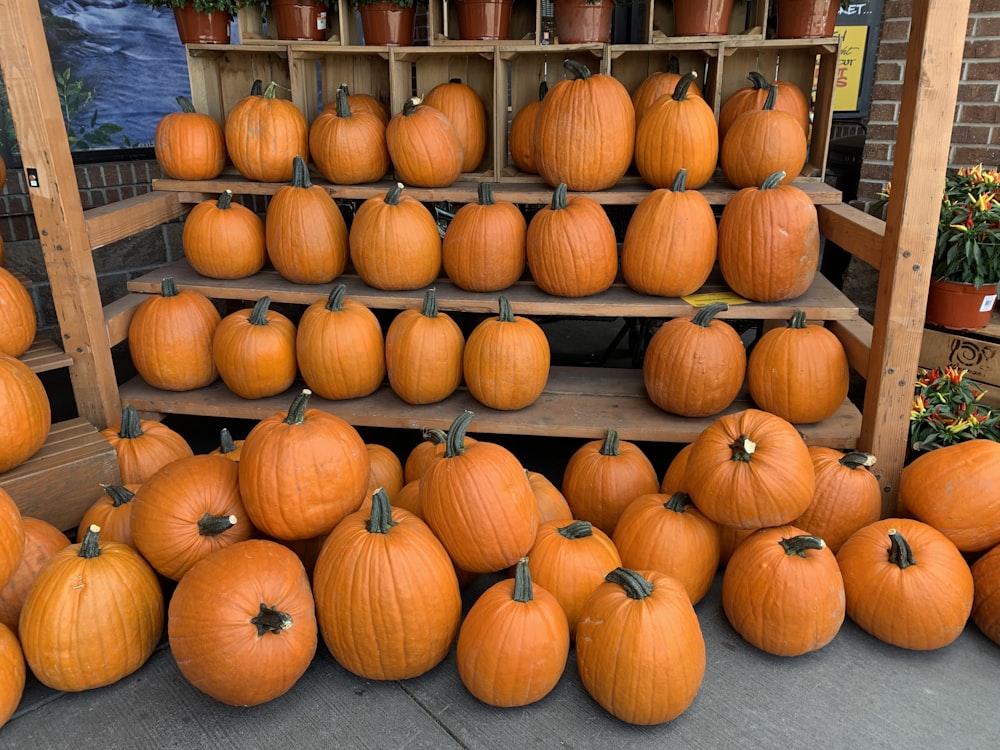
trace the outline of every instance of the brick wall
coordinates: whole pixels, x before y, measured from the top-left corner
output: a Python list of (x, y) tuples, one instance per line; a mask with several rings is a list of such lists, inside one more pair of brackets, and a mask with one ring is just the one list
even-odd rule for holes
[[(972, 0), (954, 122), (950, 136), (949, 168), (980, 164), (995, 167), (1000, 163), (1000, 0)], [(866, 205), (875, 199), (891, 176), (913, 0), (885, 0), (872, 94), (872, 99), (858, 197), (860, 203)]]

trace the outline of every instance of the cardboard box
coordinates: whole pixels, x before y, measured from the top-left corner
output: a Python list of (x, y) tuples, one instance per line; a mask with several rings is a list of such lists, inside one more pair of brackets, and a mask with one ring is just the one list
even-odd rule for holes
[(968, 376), (988, 389), (982, 402), (992, 407), (1000, 408), (1000, 314), (995, 313), (991, 325), (981, 331), (953, 332), (925, 328), (919, 360), (920, 367), (930, 368), (951, 365), (968, 370)]

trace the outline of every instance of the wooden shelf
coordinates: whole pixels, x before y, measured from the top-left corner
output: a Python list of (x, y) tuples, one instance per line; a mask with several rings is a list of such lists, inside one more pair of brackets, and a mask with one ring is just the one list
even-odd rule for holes
[[(469, 432), (586, 438), (593, 439), (602, 436), (607, 428), (617, 429), (623, 439), (686, 443), (695, 439), (715, 418), (698, 419), (677, 417), (661, 411), (648, 399), (643, 385), (641, 370), (591, 367), (552, 367), (546, 388), (537, 401), (524, 409), (509, 412), (490, 409), (475, 401), (463, 387), (440, 403), (417, 406), (406, 404), (386, 385), (369, 397), (344, 401), (329, 401), (313, 395), (309, 406), (340, 416), (354, 426), (417, 429), (436, 427), (446, 430), (457, 415), (467, 409), (476, 414)], [(294, 396), (304, 387), (301, 382), (278, 396), (255, 400), (242, 399), (228, 390), (221, 380), (205, 388), (181, 393), (158, 390), (136, 378), (121, 386), (121, 399), (140, 411), (257, 420), (288, 409)], [(861, 425), (861, 413), (847, 400), (833, 417), (818, 424), (798, 426), (809, 443), (846, 449), (855, 448)], [(725, 413), (740, 411), (753, 405), (744, 394)]]
[(72, 358), (63, 351), (54, 341), (47, 339), (38, 339), (18, 358), (23, 362), (36, 374), (44, 372), (69, 367), (73, 364)]

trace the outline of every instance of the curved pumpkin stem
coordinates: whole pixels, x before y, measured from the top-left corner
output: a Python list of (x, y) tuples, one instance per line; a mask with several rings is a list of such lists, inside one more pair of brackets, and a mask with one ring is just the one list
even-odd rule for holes
[(606, 456), (618, 456), (620, 451), (620, 440), (619, 435), (616, 430), (610, 430), (609, 428), (606, 432), (604, 441), (600, 450), (600, 454)]
[(85, 533), (77, 556), (87, 559), (97, 558), (101, 553), (99, 542), (99, 535), (101, 528), (96, 524), (91, 524)]
[(224, 455), (230, 453), (235, 452), (237, 448), (229, 430), (224, 426), (220, 431), (220, 453)]
[(400, 198), (405, 185), (398, 182), (388, 188), (384, 201), (385, 204), (394, 206), (399, 204)]
[(343, 309), (343, 303), (346, 292), (346, 285), (339, 284), (333, 288), (328, 296), (327, 301), (325, 305), (325, 309), (330, 312), (341, 312)]
[(422, 305), (421, 314), (426, 317), (431, 318), (436, 318), (438, 315), (438, 305), (435, 288), (431, 287), (425, 291)]
[(760, 190), (768, 190), (778, 187), (786, 175), (786, 171), (779, 170), (767, 176), (761, 185)]
[(680, 74), (679, 59), (675, 55), (671, 55), (668, 60), (666, 68), (666, 73), (676, 74)]
[(233, 193), (231, 189), (226, 189), (219, 197), (215, 207), (221, 210), (226, 210), (230, 208), (232, 204)]
[(453, 458), (459, 455), (466, 450), (465, 443), (465, 437), (474, 415), (473, 411), (465, 410), (457, 416), (451, 425), (447, 433), (446, 446), (444, 458)]
[(558, 533), (563, 537), (570, 540), (589, 537), (593, 535), (593, 529), (592, 525), (589, 521), (579, 520), (575, 520), (565, 526), (558, 528)]
[(693, 502), (687, 492), (674, 492), (663, 507), (667, 510), (679, 513), (684, 513)]
[(491, 183), (483, 181), (478, 184), (478, 201), (480, 205), (488, 206), (489, 205), (494, 205), (495, 201), (494, 200)]
[(123, 408), (121, 426), (117, 437), (123, 439), (133, 439), (141, 437), (145, 434), (141, 428), (141, 421), (138, 413), (133, 406), (129, 404)]
[(255, 79), (251, 86), (250, 95), (253, 96), (263, 96), (263, 83), (261, 79)]
[(765, 111), (773, 111), (775, 107), (778, 86), (775, 82), (768, 87), (768, 93), (762, 108)]
[(238, 520), (236, 515), (214, 516), (206, 512), (197, 523), (200, 536), (218, 536), (234, 526), (235, 526)]
[(817, 536), (811, 535), (798, 535), (793, 537), (780, 539), (779, 543), (782, 547), (787, 555), (793, 555), (805, 558), (807, 550), (819, 550), (826, 547), (825, 541)]
[(727, 303), (719, 302), (713, 302), (699, 309), (691, 319), (692, 324), (698, 325), (704, 327), (709, 327), (712, 321), (720, 312), (728, 310), (729, 307)]
[(895, 529), (889, 529), (888, 534), (890, 541), (890, 545), (888, 557), (889, 562), (896, 565), (902, 570), (910, 566), (916, 564), (910, 545), (902, 535)]
[(348, 97), (347, 88), (346, 84), (344, 84), (336, 91), (336, 115), (340, 118), (347, 118), (352, 116), (352, 112), (349, 105), (347, 97)]
[(577, 61), (570, 59), (565, 59), (563, 62), (564, 69), (570, 74), (572, 78), (583, 80), (589, 79), (592, 75), (590, 69), (585, 65)]
[(429, 428), (422, 431), (422, 438), (430, 442), (435, 445), (439, 445), (445, 443), (447, 439), (447, 434), (445, 431), (435, 428)]
[(653, 588), (652, 583), (636, 571), (622, 567), (617, 567), (605, 576), (606, 581), (617, 584), (623, 587), (628, 598), (638, 600), (644, 599), (651, 595)]
[(533, 589), (529, 566), (527, 557), (522, 557), (518, 562), (515, 569), (515, 573), (514, 588), (512, 597), (513, 601), (524, 603), (529, 602), (533, 600)]
[(675, 101), (683, 101), (687, 99), (690, 87), (697, 77), (697, 71), (690, 71), (682, 76), (675, 87), (672, 97)]
[(398, 525), (392, 518), (392, 511), (388, 495), (382, 486), (374, 491), (372, 498), (372, 508), (369, 519), (366, 523), (366, 528), (370, 533), (387, 534), (392, 526)]
[(499, 309), (498, 322), (511, 323), (516, 322), (509, 300), (502, 295), (499, 299)]
[(757, 71), (750, 71), (747, 77), (750, 80), (753, 90), (768, 90), (771, 86), (770, 82), (760, 73)]
[(255, 304), (247, 321), (252, 325), (261, 326), (269, 324), (267, 315), (271, 301), (270, 297), (265, 295), (258, 300)]
[(305, 417), (305, 413), (309, 398), (312, 394), (311, 390), (307, 388), (301, 391), (295, 398), (290, 406), (288, 413), (283, 423), (290, 425), (303, 424)]
[(756, 449), (756, 444), (744, 434), (738, 437), (729, 446), (733, 452), (731, 458), (732, 461), (750, 462), (752, 456)]
[(266, 99), (275, 99), (277, 94), (277, 83), (273, 80), (264, 88), (262, 96)]
[(403, 116), (409, 116), (413, 114), (422, 101), (419, 97), (411, 97), (405, 101), (401, 112)]
[(135, 493), (130, 490), (125, 486), (116, 484), (103, 485), (104, 492), (112, 499), (112, 506), (117, 508), (132, 501)]
[(804, 329), (807, 327), (806, 320), (806, 313), (801, 310), (794, 310), (790, 318), (787, 322), (787, 327), (794, 329)]
[(875, 465), (877, 460), (873, 454), (857, 451), (851, 451), (843, 456), (839, 461), (840, 465), (844, 466), (851, 469), (857, 469), (865, 467), (869, 468)]
[(686, 189), (686, 182), (687, 174), (686, 169), (682, 168), (678, 170), (670, 190), (673, 192), (684, 192)]
[(178, 295), (179, 293), (175, 280), (171, 277), (164, 277), (161, 282), (161, 297), (173, 297)]
[(293, 173), (290, 185), (296, 188), (308, 188), (312, 187), (308, 167), (305, 161), (299, 155), (293, 156)]
[(548, 91), (548, 86), (547, 82), (543, 79), (539, 85), (538, 96), (538, 100), (541, 101), (546, 95)]
[(567, 185), (564, 183), (560, 183), (554, 190), (550, 206), (553, 211), (567, 208)]
[(290, 614), (273, 608), (268, 607), (262, 601), (258, 614), (249, 621), (257, 627), (257, 634), (259, 637), (269, 632), (275, 634), (279, 634), (283, 631), (289, 629), (292, 625), (292, 618)]
[(175, 99), (183, 113), (196, 113), (196, 110), (189, 98), (181, 95), (176, 97)]

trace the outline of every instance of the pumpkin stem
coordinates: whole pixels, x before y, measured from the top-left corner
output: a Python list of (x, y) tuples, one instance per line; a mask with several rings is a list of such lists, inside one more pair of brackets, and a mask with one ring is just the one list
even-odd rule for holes
[(307, 405), (309, 398), (312, 394), (311, 390), (307, 388), (301, 391), (295, 398), (290, 406), (288, 413), (283, 423), (291, 425), (300, 424), (304, 422)]
[(85, 533), (77, 556), (87, 559), (97, 558), (101, 553), (99, 542), (99, 535), (101, 528), (96, 524), (91, 524)]
[(668, 501), (662, 506), (667, 510), (673, 511), (678, 513), (682, 513), (686, 512), (687, 506), (692, 505), (692, 501), (687, 492), (676, 492), (669, 497)]
[(134, 497), (134, 493), (125, 486), (116, 484), (102, 485), (105, 492), (112, 500), (112, 506), (117, 508), (130, 502)]
[(491, 183), (485, 182), (480, 182), (478, 186), (478, 201), (480, 205), (488, 206), (489, 205), (494, 205), (495, 201), (494, 201)]
[(684, 192), (686, 189), (686, 180), (687, 174), (686, 169), (682, 168), (678, 170), (678, 171), (675, 177), (671, 188), (672, 192)]
[(224, 427), (220, 429), (220, 454), (227, 454), (236, 451), (236, 446), (234, 441), (228, 428)]
[(435, 288), (431, 287), (426, 290), (423, 299), (421, 312), (423, 316), (430, 318), (436, 318), (438, 315), (438, 306)]
[(345, 82), (339, 85), (338, 90), (340, 90), (344, 91), (345, 95), (350, 96), (348, 84)]
[(790, 318), (787, 323), (787, 328), (798, 329), (806, 329), (806, 313), (801, 310), (794, 310)]
[(276, 98), (277, 90), (277, 83), (272, 80), (263, 91), (263, 97), (267, 99), (272, 99)]
[(762, 110), (767, 111), (773, 111), (775, 107), (778, 86), (776, 83), (769, 86), (767, 90), (768, 91)]
[(218, 536), (226, 531), (236, 525), (238, 518), (234, 515), (214, 516), (206, 512), (203, 516), (197, 523), (200, 536)]
[(841, 465), (851, 469), (858, 469), (864, 467), (870, 468), (876, 464), (876, 458), (873, 454), (857, 451), (851, 451), (843, 456), (839, 461)]
[(506, 297), (502, 296), (499, 299), (499, 309), (498, 322), (511, 323), (515, 322), (515, 318), (509, 301)]
[(422, 100), (418, 97), (411, 97), (405, 101), (402, 110), (402, 116), (409, 116), (414, 114), (416, 107), (421, 104)]
[(638, 600), (644, 599), (651, 595), (653, 590), (653, 586), (651, 582), (636, 571), (622, 567), (618, 567), (609, 572), (605, 577), (606, 581), (617, 584), (623, 587), (628, 598)]
[(446, 444), (446, 449), (444, 454), (444, 458), (453, 458), (461, 454), (465, 449), (465, 437), (474, 415), (473, 411), (465, 410), (457, 416), (451, 425), (447, 433)]
[(138, 413), (133, 406), (129, 404), (123, 408), (121, 426), (117, 437), (123, 439), (133, 439), (138, 438), (144, 435)]
[(341, 312), (343, 309), (343, 303), (346, 292), (346, 285), (339, 284), (333, 288), (328, 296), (325, 309), (330, 312)]
[(390, 528), (398, 523), (392, 519), (392, 510), (390, 504), (389, 498), (383, 487), (379, 487), (374, 492), (372, 498), (372, 508), (370, 517), (366, 523), (367, 530), (371, 533), (388, 534)]
[(388, 205), (398, 205), (404, 185), (398, 182), (388, 188), (384, 201)]
[(567, 208), (567, 185), (564, 183), (560, 183), (554, 190), (550, 206), (553, 211)]
[(351, 111), (347, 97), (347, 89), (346, 85), (342, 85), (336, 92), (336, 117), (343, 118), (351, 117), (353, 113)]
[(779, 186), (786, 175), (786, 172), (779, 170), (767, 176), (763, 182), (760, 189), (765, 190), (773, 189)]
[(422, 438), (425, 440), (430, 442), (435, 445), (440, 445), (446, 442), (447, 438), (445, 431), (435, 428), (429, 428), (422, 431)]
[(805, 559), (807, 550), (819, 550), (826, 547), (825, 541), (817, 536), (803, 534), (788, 538), (783, 538), (778, 542), (788, 556), (794, 555)]
[(226, 210), (230, 208), (232, 203), (233, 193), (231, 189), (227, 189), (221, 193), (217, 201), (216, 207), (221, 210)]
[(292, 619), (291, 614), (268, 607), (262, 601), (258, 614), (249, 621), (257, 627), (257, 634), (259, 638), (268, 632), (275, 634), (281, 634), (282, 631), (289, 629), (292, 625)]
[(196, 109), (194, 108), (193, 104), (190, 99), (184, 96), (177, 96), (175, 99), (179, 106), (182, 112), (187, 113), (196, 113)]
[(671, 55), (668, 60), (666, 71), (667, 73), (678, 74), (680, 73), (679, 60), (675, 55)]
[(556, 531), (563, 537), (570, 540), (589, 537), (593, 535), (593, 530), (592, 525), (589, 521), (581, 520), (575, 520), (565, 526), (561, 527)]
[(302, 188), (308, 188), (312, 187), (308, 167), (305, 161), (297, 154), (293, 159), (293, 173), (291, 183), (291, 187)]
[(179, 293), (175, 280), (171, 277), (167, 277), (161, 280), (161, 297), (173, 297), (178, 295)]
[(733, 452), (731, 460), (735, 461), (750, 462), (752, 455), (755, 451), (756, 445), (748, 436), (742, 434), (729, 446)]
[(728, 310), (728, 304), (721, 302), (713, 302), (699, 309), (691, 319), (692, 323), (706, 328), (710, 326), (711, 322), (719, 312)]
[(758, 71), (750, 71), (747, 77), (750, 80), (753, 90), (768, 90), (771, 86), (770, 82)]
[(546, 95), (548, 91), (548, 87), (547, 83), (544, 79), (539, 83), (538, 98), (540, 102)]
[(564, 69), (569, 73), (572, 78), (584, 80), (590, 78), (592, 74), (589, 68), (585, 65), (577, 61), (569, 59), (565, 59), (563, 62)]
[(895, 529), (889, 529), (888, 534), (890, 541), (888, 561), (896, 565), (902, 570), (917, 563), (914, 559), (911, 547), (904, 537)]
[(675, 101), (683, 101), (687, 99), (690, 87), (697, 77), (697, 71), (690, 71), (682, 76), (675, 87), (672, 97)]
[(263, 83), (261, 79), (255, 79), (251, 86), (250, 95), (253, 96), (263, 96)]
[(603, 444), (600, 450), (600, 454), (606, 456), (619, 456), (620, 440), (617, 430), (610, 430), (609, 428), (606, 432)]
[(521, 557), (518, 562), (515, 569), (515, 579), (512, 600), (518, 602), (525, 603), (533, 600), (533, 589), (530, 571), (527, 557)]
[(268, 325), (267, 315), (271, 301), (270, 297), (265, 295), (258, 300), (255, 304), (248, 319), (249, 324), (259, 326)]

